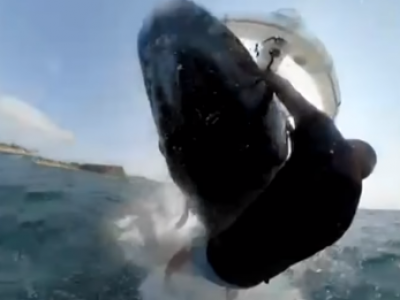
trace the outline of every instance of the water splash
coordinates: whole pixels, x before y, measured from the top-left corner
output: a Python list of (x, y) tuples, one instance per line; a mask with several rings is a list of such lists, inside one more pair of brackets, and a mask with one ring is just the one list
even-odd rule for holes
[[(144, 300), (170, 300), (189, 299), (193, 300), (214, 299), (226, 300), (226, 290), (207, 282), (201, 278), (192, 276), (189, 271), (185, 274), (175, 274), (169, 287), (164, 284), (164, 273), (165, 267), (170, 257), (193, 237), (203, 232), (203, 228), (196, 216), (191, 215), (185, 225), (181, 229), (176, 229), (175, 225), (180, 218), (184, 208), (184, 199), (180, 192), (173, 185), (159, 191), (150, 197), (135, 201), (131, 213), (115, 222), (118, 237), (127, 259), (136, 265), (145, 268), (149, 274), (138, 288)], [(240, 291), (236, 300), (277, 299), (301, 299), (300, 291), (291, 286), (289, 278), (284, 275), (271, 281), (270, 285), (261, 285), (253, 289)]]

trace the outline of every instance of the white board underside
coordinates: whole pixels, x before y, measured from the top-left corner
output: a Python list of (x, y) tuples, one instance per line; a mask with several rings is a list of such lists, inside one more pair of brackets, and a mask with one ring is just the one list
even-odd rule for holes
[[(273, 13), (265, 18), (225, 17), (225, 22), (229, 29), (241, 39), (256, 41), (262, 41), (273, 36), (279, 36), (288, 42), (289, 46), (289, 51), (288, 55), (303, 68), (305, 72), (309, 74), (316, 86), (322, 103), (322, 109), (333, 118), (337, 115), (341, 100), (339, 87), (331, 57), (325, 48), (321, 41), (304, 30), (303, 26), (292, 19), (282, 18)], [(292, 23), (287, 23), (293, 21)]]

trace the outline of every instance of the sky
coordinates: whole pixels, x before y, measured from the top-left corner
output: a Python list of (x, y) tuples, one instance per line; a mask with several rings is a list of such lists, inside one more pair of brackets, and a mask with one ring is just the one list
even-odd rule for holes
[[(160, 0), (84, 0), (0, 0), (0, 141), (13, 142), (38, 150), (44, 155), (58, 159), (123, 164), (129, 173), (143, 175), (159, 179), (166, 179), (168, 175), (163, 160), (158, 152), (156, 133), (144, 89), (136, 51), (136, 37), (143, 19)], [(365, 139), (375, 147), (380, 158), (375, 172), (365, 183), (361, 206), (371, 208), (400, 208), (400, 181), (397, 172), (400, 167), (400, 83), (397, 71), (400, 67), (400, 19), (396, 16), (400, 9), (400, 2), (396, 0), (324, 0), (202, 0), (198, 1), (217, 15), (230, 14), (255, 14), (259, 16), (281, 8), (295, 8), (304, 19), (309, 30), (323, 41), (334, 60), (341, 91), (342, 105), (337, 121), (344, 135), (348, 137)]]

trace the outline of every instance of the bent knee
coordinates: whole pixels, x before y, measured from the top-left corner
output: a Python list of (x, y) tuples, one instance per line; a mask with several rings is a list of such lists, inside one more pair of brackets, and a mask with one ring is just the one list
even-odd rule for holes
[(377, 155), (375, 149), (368, 143), (364, 141), (356, 139), (347, 139), (348, 142), (352, 148), (353, 152), (353, 157), (361, 175), (361, 178), (364, 179), (370, 176), (374, 170), (377, 163)]

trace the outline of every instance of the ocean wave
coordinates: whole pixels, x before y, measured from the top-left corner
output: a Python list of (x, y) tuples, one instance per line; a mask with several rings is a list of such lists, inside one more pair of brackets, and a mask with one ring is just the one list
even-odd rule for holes
[[(183, 198), (174, 188), (141, 178), (132, 178), (130, 182), (113, 180), (81, 172), (42, 167), (33, 164), (26, 158), (0, 155), (0, 298), (13, 300), (32, 299), (80, 299), (84, 300), (99, 299), (117, 300), (134, 299), (154, 300), (169, 299), (225, 299), (224, 291), (197, 278), (177, 275), (174, 279), (174, 288), (167, 290), (163, 283), (163, 272), (166, 261), (194, 232), (201, 229), (195, 218), (191, 219), (184, 230), (178, 231), (173, 227), (183, 210)], [(352, 299), (356, 300), (383, 299), (400, 299), (400, 288), (397, 281), (400, 276), (400, 246), (399, 227), (400, 213), (391, 211), (360, 211), (351, 229), (338, 244), (304, 262), (297, 265), (271, 281), (270, 285), (264, 285), (239, 293), (239, 300), (272, 299), (282, 300), (297, 299)]]

